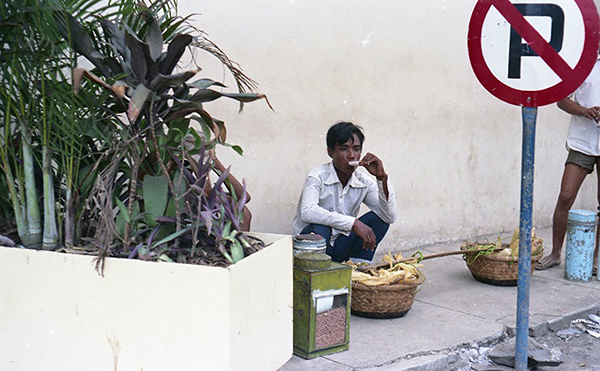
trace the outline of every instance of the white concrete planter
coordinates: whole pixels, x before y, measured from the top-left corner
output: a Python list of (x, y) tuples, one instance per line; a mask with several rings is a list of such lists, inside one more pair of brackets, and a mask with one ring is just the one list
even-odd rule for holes
[(193, 265), (149, 262), (113, 258), (107, 259), (103, 278), (93, 269), (92, 257), (12, 248), (0, 248), (0, 371), (88, 371), (245, 370), (275, 371), (292, 356), (292, 236), (258, 234), (270, 246), (226, 269)]

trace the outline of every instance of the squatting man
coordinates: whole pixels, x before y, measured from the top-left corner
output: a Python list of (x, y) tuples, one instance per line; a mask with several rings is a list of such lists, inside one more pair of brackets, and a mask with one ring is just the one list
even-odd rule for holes
[[(361, 158), (365, 138), (361, 128), (350, 122), (339, 122), (329, 129), (326, 136), (327, 150), (331, 162), (316, 167), (310, 171), (306, 179), (298, 205), (294, 223), (294, 234), (314, 233), (323, 237), (327, 244), (326, 253), (331, 256), (333, 261), (340, 262), (350, 260), (371, 262), (377, 247), (396, 218), (396, 203), (393, 190), (380, 158), (370, 152)], [(360, 206), (364, 204), (371, 210), (358, 218)], [(357, 167), (363, 167), (371, 176), (362, 171), (357, 171)]]

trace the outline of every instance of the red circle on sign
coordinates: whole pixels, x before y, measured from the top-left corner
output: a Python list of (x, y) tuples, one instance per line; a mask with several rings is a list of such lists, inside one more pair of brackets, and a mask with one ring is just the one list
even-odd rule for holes
[[(578, 6), (583, 16), (585, 36), (582, 54), (575, 68), (571, 69), (561, 76), (561, 82), (545, 89), (532, 91), (520, 90), (511, 87), (496, 78), (489, 68), (483, 56), (481, 41), (483, 23), (492, 5), (509, 11), (518, 13), (517, 17), (522, 16), (509, 0), (479, 0), (475, 6), (469, 25), (468, 36), (468, 48), (470, 61), (474, 72), (481, 84), (493, 95), (499, 99), (511, 104), (532, 107), (537, 107), (553, 103), (569, 95), (579, 87), (591, 71), (598, 57), (598, 44), (600, 40), (599, 27), (600, 19), (596, 10), (593, 0), (574, 0)], [(530, 46), (541, 56), (547, 54), (549, 59), (566, 64), (548, 43), (544, 40), (543, 42), (530, 42)], [(523, 38), (529, 42), (527, 33)]]

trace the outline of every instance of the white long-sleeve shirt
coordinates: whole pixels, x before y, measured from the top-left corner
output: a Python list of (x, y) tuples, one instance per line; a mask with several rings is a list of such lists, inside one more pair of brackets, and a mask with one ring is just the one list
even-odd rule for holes
[(332, 227), (331, 242), (335, 241), (339, 234), (350, 235), (354, 222), (357, 217), (362, 203), (375, 213), (386, 223), (393, 223), (396, 219), (396, 203), (393, 188), (388, 180), (387, 187), (390, 196), (386, 198), (383, 188), (383, 182), (375, 179), (374, 177), (359, 170), (354, 171), (345, 187), (342, 187), (332, 162), (318, 166), (311, 170), (308, 175), (298, 205), (296, 215), (294, 219), (294, 233), (299, 234), (308, 224), (320, 224)]

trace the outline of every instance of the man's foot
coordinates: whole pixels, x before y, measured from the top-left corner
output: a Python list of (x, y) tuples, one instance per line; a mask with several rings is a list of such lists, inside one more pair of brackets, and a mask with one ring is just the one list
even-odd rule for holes
[(597, 267), (598, 266), (594, 265), (592, 271), (592, 276), (597, 276)]
[(543, 257), (536, 263), (535, 268), (537, 270), (546, 270), (553, 267), (561, 265), (560, 264), (560, 260), (558, 260), (554, 259), (551, 255), (548, 255)]

